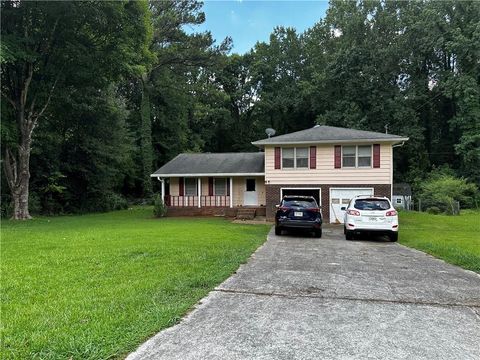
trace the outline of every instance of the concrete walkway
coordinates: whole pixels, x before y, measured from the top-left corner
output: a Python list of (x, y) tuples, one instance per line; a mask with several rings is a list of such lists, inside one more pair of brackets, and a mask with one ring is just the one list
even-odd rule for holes
[(237, 273), (228, 279), (206, 297), (180, 324), (159, 333), (130, 355), (128, 359), (447, 359), (480, 359), (480, 276), (445, 263), (421, 252), (392, 243), (381, 241), (345, 241), (340, 227), (324, 228), (324, 237), (320, 239), (298, 236), (276, 236), (271, 232), (267, 241)]

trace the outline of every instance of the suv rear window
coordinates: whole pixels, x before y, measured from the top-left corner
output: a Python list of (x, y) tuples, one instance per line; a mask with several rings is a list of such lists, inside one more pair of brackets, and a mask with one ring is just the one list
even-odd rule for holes
[(355, 200), (354, 207), (355, 209), (362, 210), (388, 210), (390, 207), (389, 201), (384, 199), (370, 199), (366, 198), (368, 199), (361, 199)]
[(293, 206), (307, 208), (318, 207), (315, 200), (313, 199), (291, 198), (285, 198), (284, 200), (283, 198), (283, 202), (282, 206), (289, 207)]

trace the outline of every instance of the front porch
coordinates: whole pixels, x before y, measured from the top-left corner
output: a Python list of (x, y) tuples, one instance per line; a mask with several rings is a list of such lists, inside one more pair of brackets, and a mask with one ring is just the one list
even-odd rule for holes
[(167, 207), (201, 207), (231, 207), (231, 195), (214, 195), (188, 196), (184, 196), (164, 195), (164, 202)]
[[(182, 213), (197, 214), (225, 214), (228, 216), (237, 212), (227, 212), (218, 209), (255, 208), (263, 209), (265, 206), (265, 186), (263, 176), (188, 176), (176, 177), (157, 177), (161, 184), (161, 196), (170, 213), (180, 214)], [(193, 211), (194, 208), (201, 209), (211, 209), (203, 211)], [(185, 211), (171, 211), (174, 209), (188, 209)], [(262, 209), (259, 213), (263, 214)]]

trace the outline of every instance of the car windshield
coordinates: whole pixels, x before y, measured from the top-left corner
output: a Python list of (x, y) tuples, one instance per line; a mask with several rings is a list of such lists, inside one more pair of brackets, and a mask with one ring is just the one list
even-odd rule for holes
[(317, 207), (317, 205), (315, 201), (314, 200), (293, 198), (288, 198), (283, 200), (283, 202), (282, 206), (287, 207), (297, 207), (308, 208)]
[(388, 200), (380, 199), (357, 199), (359, 200), (355, 200), (354, 208), (360, 210), (388, 210), (390, 207)]

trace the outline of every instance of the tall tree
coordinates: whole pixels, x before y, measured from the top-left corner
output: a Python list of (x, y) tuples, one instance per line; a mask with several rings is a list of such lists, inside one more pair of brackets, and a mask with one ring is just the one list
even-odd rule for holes
[[(210, 32), (200, 33), (189, 33), (185, 32), (185, 26), (195, 26), (201, 24), (205, 21), (205, 15), (201, 10), (203, 3), (196, 0), (176, 0), (172, 1), (150, 1), (150, 8), (154, 32), (150, 48), (155, 57), (149, 67), (141, 76), (140, 139), (142, 168), (141, 172), (143, 195), (148, 197), (152, 192), (152, 184), (150, 176), (153, 165), (152, 118), (158, 115), (158, 108), (161, 104), (161, 95), (172, 78), (173, 71), (179, 81), (175, 86), (179, 88), (188, 82), (188, 74), (202, 67), (207, 67), (215, 63), (218, 55), (229, 50), (231, 41), (228, 37), (220, 45), (215, 46)], [(160, 103), (152, 104), (151, 99), (156, 96)], [(185, 130), (183, 126), (178, 126), (179, 131)], [(175, 135), (181, 137), (185, 134), (179, 133)], [(172, 129), (167, 129), (171, 135)], [(162, 78), (166, 83), (162, 84)], [(177, 92), (178, 97), (182, 95)]]
[(10, 53), (2, 67), (2, 102), (6, 101), (11, 108), (10, 117), (2, 120), (15, 124), (14, 133), (4, 145), (4, 170), (14, 203), (13, 219), (30, 219), (28, 203), (30, 171), (30, 157), (34, 130), (47, 112), (55, 92), (69, 84), (97, 84), (119, 78), (121, 74), (135, 70), (137, 65), (141, 64), (147, 51), (146, 45), (150, 34), (147, 7), (145, 2), (47, 2), (1, 1), (1, 30), (2, 40)]

